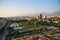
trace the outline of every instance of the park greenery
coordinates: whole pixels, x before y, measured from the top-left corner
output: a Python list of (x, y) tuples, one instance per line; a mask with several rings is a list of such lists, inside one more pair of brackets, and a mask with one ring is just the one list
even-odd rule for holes
[(60, 21), (57, 22), (59, 23), (54, 23), (54, 20), (53, 22), (50, 18), (48, 23), (48, 21), (44, 21), (40, 20), (42, 21), (34, 20), (28, 20), (24, 22), (21, 22), (19, 23), (21, 27), (22, 26), (24, 28), (34, 28), (42, 26), (50, 26), (59, 27), (60, 29)]
[[(45, 27), (48, 26), (46, 27), (50, 26), (51, 27), (52, 26), (60, 28), (60, 22), (59, 20), (58, 23), (53, 23), (55, 22), (50, 19), (49, 20), (48, 18), (49, 22), (48, 21), (44, 21), (40, 20), (42, 21), (34, 20), (29, 20), (22, 22), (17, 23), (21, 26), (19, 27), (23, 27), (23, 29), (29, 29), (33, 28), (33, 31), (34, 29), (35, 28), (40, 28), (39, 30), (35, 31), (37, 30), (31, 32), (30, 34), (25, 33), (21, 33), (18, 31), (14, 31), (13, 28), (9, 27), (8, 30), (9, 34), (8, 35), (9, 39), (12, 37), (17, 38), (15, 37), (20, 37), (26, 34), (27, 35), (28, 35), (32, 34), (30, 35), (38, 33), (41, 34), (45, 34), (43, 35), (51, 39), (54, 39), (50, 37), (49, 37), (46, 35), (44, 35), (48, 33), (50, 35), (54, 35), (56, 33), (60, 33), (60, 29), (58, 31), (54, 32), (52, 30), (54, 29), (49, 29)], [(41, 28), (39, 27), (43, 27)], [(20, 36), (20, 34), (21, 34), (21, 35)]]

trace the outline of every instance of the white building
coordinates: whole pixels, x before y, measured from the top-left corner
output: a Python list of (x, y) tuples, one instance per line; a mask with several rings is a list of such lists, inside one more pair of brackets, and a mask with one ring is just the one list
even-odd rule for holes
[(20, 27), (18, 23), (14, 23), (9, 26), (11, 27), (15, 30), (20, 30), (24, 27)]

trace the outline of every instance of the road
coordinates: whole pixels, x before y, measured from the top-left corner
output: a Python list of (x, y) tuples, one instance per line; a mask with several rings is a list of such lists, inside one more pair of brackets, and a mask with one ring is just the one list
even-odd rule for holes
[(7, 33), (7, 29), (9, 26), (9, 22), (7, 20), (6, 23), (2, 30), (4, 31), (0, 32), (0, 40), (5, 40), (6, 36), (8, 32)]
[(0, 30), (5, 26), (6, 22), (6, 20), (2, 19), (0, 21)]

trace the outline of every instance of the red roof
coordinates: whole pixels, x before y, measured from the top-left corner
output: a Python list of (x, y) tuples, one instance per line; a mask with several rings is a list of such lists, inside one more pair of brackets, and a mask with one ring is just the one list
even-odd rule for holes
[(34, 37), (30, 37), (26, 40), (34, 40)]

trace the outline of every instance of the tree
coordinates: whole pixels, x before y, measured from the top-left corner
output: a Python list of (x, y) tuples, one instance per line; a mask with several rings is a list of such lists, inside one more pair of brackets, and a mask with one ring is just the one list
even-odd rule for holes
[(8, 32), (12, 34), (13, 31), (14, 33), (14, 29), (11, 27), (9, 27), (7, 28)]
[(35, 21), (34, 22), (34, 27), (37, 27), (37, 23), (39, 22)]

